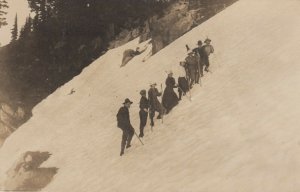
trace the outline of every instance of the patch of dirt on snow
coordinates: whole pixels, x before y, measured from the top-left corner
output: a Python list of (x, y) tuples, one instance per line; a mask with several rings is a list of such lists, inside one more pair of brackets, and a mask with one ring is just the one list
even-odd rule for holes
[(47, 168), (40, 168), (40, 165), (48, 159), (52, 155), (48, 152), (34, 152), (28, 151), (21, 156), (19, 160), (15, 164), (15, 165), (10, 168), (7, 173), (7, 178), (4, 185), (6, 190), (11, 190), (11, 191), (15, 190), (22, 191), (34, 191), (42, 189), (50, 183), (57, 172), (58, 168), (53, 167)]

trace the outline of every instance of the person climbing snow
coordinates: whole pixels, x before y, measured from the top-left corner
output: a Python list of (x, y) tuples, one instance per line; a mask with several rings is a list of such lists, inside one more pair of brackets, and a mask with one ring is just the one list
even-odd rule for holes
[(162, 103), (164, 107), (166, 110), (166, 114), (167, 114), (177, 105), (179, 100), (177, 95), (173, 89), (179, 87), (177, 86), (174, 78), (173, 77), (173, 73), (174, 72), (170, 71), (168, 72), (168, 76), (165, 82), (166, 86), (162, 99)]
[(214, 53), (214, 49), (212, 45), (210, 44), (211, 42), (211, 40), (207, 38), (204, 42), (206, 44), (203, 47), (203, 49), (205, 53), (203, 58), (203, 62), (205, 66), (205, 71), (208, 72), (209, 72), (209, 68), (210, 64), (209, 59), (210, 54)]
[(178, 85), (179, 100), (181, 100), (182, 96), (183, 95), (187, 95), (185, 94), (189, 91), (188, 76), (188, 70), (186, 66), (186, 63), (183, 61), (181, 61), (179, 65), (183, 69), (179, 70)]
[(128, 49), (124, 51), (123, 56), (122, 63), (120, 67), (121, 67), (125, 66), (128, 62), (136, 56), (142, 53), (147, 49), (145, 47), (145, 49), (141, 51), (139, 47), (137, 47), (135, 51), (131, 49)]
[(129, 109), (131, 105), (133, 102), (126, 98), (124, 103), (123, 104), (123, 105), (119, 110), (117, 114), (117, 120), (118, 124), (117, 125), (123, 132), (122, 136), (121, 149), (120, 155), (121, 157), (124, 153), (125, 147), (127, 148), (131, 147), (131, 141), (134, 133), (134, 129), (130, 122)]
[(189, 75), (190, 80), (189, 85), (190, 90), (194, 84), (196, 79), (197, 65), (198, 63), (197, 58), (194, 53), (195, 52), (190, 51), (189, 50), (188, 55), (185, 60), (186, 62), (189, 74)]
[(157, 119), (161, 119), (164, 114), (165, 109), (159, 101), (157, 97), (158, 97), (162, 95), (162, 93), (158, 91), (159, 90), (155, 87), (156, 85), (156, 83), (151, 83), (150, 85), (150, 89), (148, 90), (149, 108), (149, 114), (151, 122), (150, 125), (153, 126), (154, 126), (154, 121), (153, 119), (155, 115), (155, 112), (157, 112), (160, 114), (157, 117)]
[(144, 135), (144, 128), (146, 125), (148, 116), (149, 102), (146, 96), (146, 90), (141, 90), (140, 93), (141, 97), (139, 106), (140, 108), (139, 114), (140, 120), (140, 132), (139, 137), (143, 137)]
[[(203, 63), (204, 58), (206, 55), (205, 50), (204, 52), (203, 44), (201, 40), (199, 40), (197, 44), (199, 46), (195, 48), (194, 47), (193, 51), (198, 57), (198, 69), (199, 77), (197, 78), (203, 77), (203, 69), (204, 61)], [(199, 80), (198, 81), (199, 83)]]

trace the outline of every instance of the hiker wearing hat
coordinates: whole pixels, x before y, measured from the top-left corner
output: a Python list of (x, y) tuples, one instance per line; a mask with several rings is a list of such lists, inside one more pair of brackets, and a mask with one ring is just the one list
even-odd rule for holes
[(162, 103), (164, 107), (166, 110), (166, 114), (168, 114), (172, 109), (174, 107), (178, 104), (178, 100), (179, 100), (177, 95), (173, 89), (179, 87), (177, 86), (174, 78), (173, 77), (173, 73), (174, 72), (170, 71), (168, 73), (168, 76), (165, 82), (166, 86), (162, 99)]
[(153, 119), (155, 115), (155, 112), (159, 112), (159, 116), (158, 114), (157, 119), (161, 119), (163, 115), (165, 110), (157, 98), (163, 94), (157, 90), (159, 89), (156, 88), (156, 83), (151, 83), (150, 85), (150, 89), (148, 90), (149, 108), (149, 114), (151, 122), (150, 125), (153, 126), (154, 126), (154, 122)]
[(189, 50), (188, 55), (185, 59), (185, 63), (186, 62), (189, 74), (189, 75), (190, 80), (189, 85), (190, 90), (195, 82), (197, 69), (198, 62), (197, 57), (196, 57), (194, 52)]
[(123, 104), (125, 106), (122, 106), (119, 110), (117, 114), (117, 120), (118, 124), (117, 125), (123, 132), (121, 145), (121, 149), (120, 156), (124, 155), (125, 145), (127, 149), (128, 148), (131, 147), (131, 141), (134, 133), (134, 129), (131, 124), (130, 122), (129, 109), (131, 105), (133, 102), (131, 101), (127, 98)]
[(204, 66), (203, 60), (205, 59), (203, 59), (206, 55), (205, 51), (204, 50), (203, 44), (201, 40), (199, 40), (197, 44), (199, 46), (195, 48), (194, 47), (193, 52), (195, 52), (197, 54), (198, 58), (198, 74), (196, 75), (198, 75), (197, 79), (199, 80), (196, 80), (196, 84), (197, 82), (199, 83), (200, 76), (201, 78), (203, 75), (203, 64)]
[(214, 53), (214, 49), (212, 45), (210, 44), (211, 42), (211, 40), (207, 38), (204, 42), (206, 44), (203, 47), (204, 53), (205, 53), (203, 58), (203, 62), (205, 66), (205, 71), (207, 71), (208, 73), (209, 69), (209, 64), (210, 66), (209, 59), (209, 55), (212, 53)]
[(144, 127), (146, 126), (148, 114), (149, 104), (149, 102), (146, 96), (146, 90), (141, 90), (140, 93), (141, 97), (139, 106), (140, 108), (139, 114), (140, 120), (140, 132), (139, 137), (143, 137), (144, 135)]
[(182, 95), (184, 95), (189, 91), (188, 76), (188, 70), (186, 66), (186, 62), (182, 61), (181, 61), (179, 65), (180, 65), (182, 69), (180, 70), (178, 80), (178, 86), (179, 100), (181, 100)]

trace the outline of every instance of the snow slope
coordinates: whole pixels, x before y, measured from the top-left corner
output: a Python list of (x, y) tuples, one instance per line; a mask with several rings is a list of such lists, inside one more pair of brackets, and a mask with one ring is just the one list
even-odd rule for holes
[[(128, 48), (135, 48), (138, 44), (137, 39), (117, 49), (111, 50), (88, 67), (78, 76), (51, 95), (34, 109), (32, 119), (25, 124), (8, 139), (0, 150), (0, 182), (5, 180), (6, 172), (20, 155), (27, 151), (48, 151), (53, 154), (42, 166), (60, 168), (53, 180), (43, 191), (52, 192), (80, 192), (84, 191), (95, 192), (144, 191), (167, 192), (255, 192), (298, 192), (300, 188), (300, 117), (300, 67), (299, 63), (300, 33), (300, 0), (241, 0), (219, 14), (183, 36), (145, 62), (141, 62), (147, 52), (135, 58), (123, 68), (119, 68), (123, 51)], [(131, 111), (132, 123), (138, 132), (138, 113), (139, 89), (148, 89), (150, 81), (163, 82), (166, 76), (164, 71), (172, 69), (177, 74), (179, 61), (186, 56), (185, 43), (194, 46), (199, 39), (204, 39), (207, 35), (211, 38), (216, 51), (211, 60), (213, 73), (204, 75), (203, 87), (197, 86), (192, 91), (193, 101), (189, 102), (186, 98), (165, 118), (163, 126), (158, 120), (152, 134), (147, 127), (144, 147), (134, 138), (132, 148), (125, 152), (125, 156), (119, 158), (121, 132), (116, 126), (116, 112), (126, 97), (134, 101)], [(72, 89), (76, 90), (74, 94), (68, 95)]]

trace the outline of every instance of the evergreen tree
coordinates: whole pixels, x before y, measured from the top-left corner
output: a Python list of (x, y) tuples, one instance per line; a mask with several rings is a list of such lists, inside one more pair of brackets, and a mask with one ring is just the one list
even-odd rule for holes
[(12, 27), (11, 33), (12, 37), (11, 35), (11, 42), (15, 42), (17, 40), (18, 36), (18, 22), (17, 15), (16, 13), (13, 29)]
[(23, 27), (21, 28), (20, 33), (19, 39), (22, 40), (23, 40), (29, 37), (29, 36), (32, 31), (32, 18), (29, 16), (28, 16), (25, 23)]

